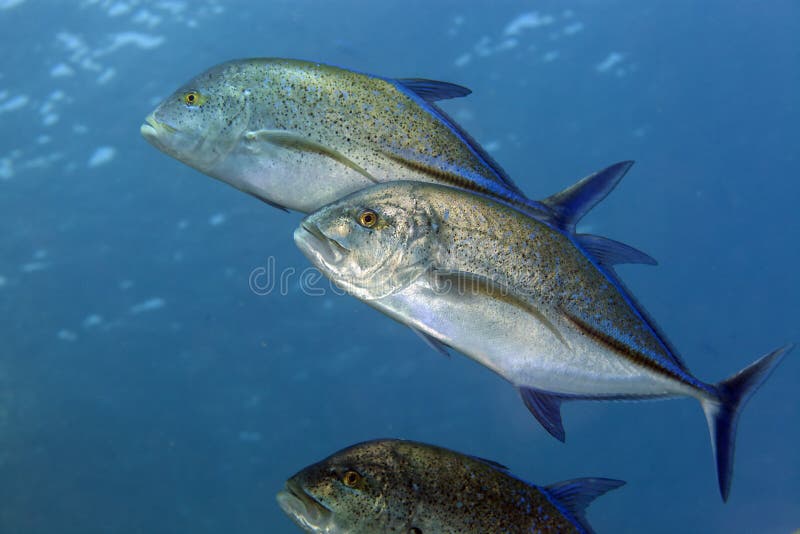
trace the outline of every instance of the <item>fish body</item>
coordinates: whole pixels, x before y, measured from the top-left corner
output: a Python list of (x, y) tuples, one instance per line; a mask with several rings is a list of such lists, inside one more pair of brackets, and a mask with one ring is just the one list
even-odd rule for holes
[(306, 61), (271, 58), (234, 60), (215, 66), (181, 86), (149, 115), (140, 130), (145, 139), (167, 154), (207, 174), (278, 207), (307, 213), (363, 187), (398, 178), (448, 184), (502, 197), (508, 201), (531, 205), (533, 209), (545, 212), (547, 208), (525, 198), (498, 164), (465, 132), (434, 103), (438, 100), (465, 96), (471, 91), (455, 84), (421, 79), (392, 79)]
[(418, 332), (435, 345), (454, 348), (503, 376), (518, 388), (527, 407), (551, 434), (564, 441), (559, 404), (570, 399), (605, 400), (689, 396), (699, 400), (706, 414), (716, 455), (721, 494), (727, 499), (732, 471), (733, 441), (739, 409), (791, 347), (776, 350), (732, 378), (717, 384), (706, 383), (694, 377), (658, 328), (616, 277), (613, 268), (630, 250), (609, 245), (610, 241), (577, 234), (526, 214), (493, 198), (443, 186), (411, 182), (395, 182), (375, 186), (329, 205), (306, 218), (295, 233), (295, 241), (308, 258), (343, 289)]
[(385, 533), (431, 534), (504, 532), (509, 533), (586, 533), (592, 531), (585, 518), (585, 508), (597, 496), (623, 485), (622, 481), (599, 478), (576, 479), (544, 487), (527, 483), (515, 477), (499, 464), (431, 445), (408, 441), (384, 439), (354, 445), (302, 470), (287, 481), (286, 488), (276, 497), (282, 509), (307, 532), (318, 533), (378, 534)]

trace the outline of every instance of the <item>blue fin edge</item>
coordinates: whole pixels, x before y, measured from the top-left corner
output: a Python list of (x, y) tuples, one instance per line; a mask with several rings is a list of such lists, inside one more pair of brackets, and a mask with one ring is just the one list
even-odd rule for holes
[(610, 491), (625, 485), (625, 481), (605, 478), (579, 478), (556, 483), (543, 488), (550, 498), (551, 502), (572, 518), (584, 532), (590, 534), (594, 532), (586, 519), (586, 508), (597, 498)]
[(611, 165), (582, 179), (572, 186), (541, 201), (552, 210), (556, 225), (574, 234), (576, 223), (602, 200), (616, 187), (633, 164), (633, 161), (623, 161)]
[(419, 78), (400, 78), (395, 81), (430, 104), (440, 100), (464, 97), (468, 95), (472, 92), (469, 88), (453, 83), (427, 79)]
[(657, 265), (657, 261), (647, 254), (635, 248), (615, 240), (599, 236), (588, 234), (578, 234), (574, 237), (587, 254), (591, 255), (597, 263), (609, 268), (619, 264), (636, 264)]
[(720, 494), (723, 501), (727, 501), (732, 482), (736, 432), (741, 411), (749, 399), (770, 375), (786, 354), (794, 348), (793, 343), (772, 351), (733, 376), (716, 384), (718, 398), (711, 398), (700, 400), (707, 420), (717, 471)]

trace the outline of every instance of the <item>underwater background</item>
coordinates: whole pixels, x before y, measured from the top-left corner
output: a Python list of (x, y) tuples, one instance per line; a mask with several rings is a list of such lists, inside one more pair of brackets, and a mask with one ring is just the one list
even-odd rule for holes
[[(660, 266), (621, 266), (620, 273), (702, 380), (718, 381), (783, 343), (799, 341), (800, 159), (800, 4), (792, 0), (696, 0), (428, 1), (90, 1), (0, 0), (0, 534), (299, 533), (275, 503), (275, 494), (292, 473), (347, 445), (383, 436), (419, 440), (502, 462), (519, 477), (541, 485), (575, 477), (602, 476), (626, 480), (628, 485), (595, 501), (588, 520), (599, 533), (736, 532), (788, 533), (800, 527), (800, 353), (791, 354), (752, 400), (741, 418), (733, 487), (729, 504), (720, 501), (704, 418), (694, 400), (628, 403), (576, 402), (564, 406), (567, 444), (558, 443), (538, 425), (508, 383), (460, 354), (444, 359), (403, 326), (313, 277), (291, 238), (301, 214), (281, 212), (159, 153), (141, 138), (138, 126), (158, 101), (205, 68), (231, 58), (265, 56), (310, 59), (391, 77), (425, 77), (463, 84), (475, 93), (441, 105), (484, 146), (531, 198), (543, 198), (618, 160), (638, 161), (618, 189), (586, 218), (580, 229), (618, 239), (653, 254)], [(268, 294), (251, 290), (251, 274), (268, 270), (284, 277)]]

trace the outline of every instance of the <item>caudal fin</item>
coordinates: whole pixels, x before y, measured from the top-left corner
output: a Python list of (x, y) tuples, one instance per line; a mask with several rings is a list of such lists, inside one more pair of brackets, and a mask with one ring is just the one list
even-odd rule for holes
[(717, 384), (718, 397), (701, 401), (708, 425), (717, 469), (719, 488), (723, 501), (727, 501), (732, 479), (736, 431), (740, 412), (751, 396), (768, 377), (780, 361), (795, 346), (790, 344), (780, 348), (766, 355), (733, 376)]

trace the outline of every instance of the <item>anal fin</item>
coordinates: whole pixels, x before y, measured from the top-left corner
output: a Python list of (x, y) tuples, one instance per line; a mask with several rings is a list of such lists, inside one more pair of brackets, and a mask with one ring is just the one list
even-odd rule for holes
[(550, 434), (561, 442), (565, 442), (565, 433), (560, 410), (564, 397), (532, 388), (520, 387), (519, 390), (522, 399), (526, 406), (539, 422)]

